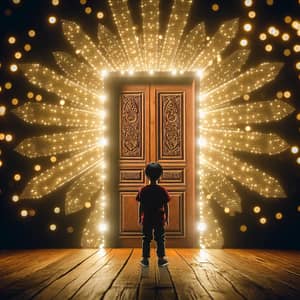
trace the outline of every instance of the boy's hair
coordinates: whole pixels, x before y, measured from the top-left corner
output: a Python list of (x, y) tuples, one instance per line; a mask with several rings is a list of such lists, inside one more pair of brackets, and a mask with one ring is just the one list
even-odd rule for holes
[(162, 175), (163, 171), (163, 169), (160, 164), (155, 162), (151, 162), (146, 166), (145, 173), (147, 177), (151, 180), (158, 180), (161, 175)]

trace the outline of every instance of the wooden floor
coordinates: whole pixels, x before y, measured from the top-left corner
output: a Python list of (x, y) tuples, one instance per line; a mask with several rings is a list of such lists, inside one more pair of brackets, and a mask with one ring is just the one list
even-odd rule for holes
[(159, 268), (153, 251), (149, 268), (142, 268), (139, 264), (141, 253), (141, 249), (108, 249), (100, 251), (89, 249), (67, 249), (61, 250), (51, 249), (37, 250), (0, 251), (0, 299), (106, 299), (150, 299), (231, 299), (300, 299), (300, 252), (294, 251), (248, 250), (211, 250), (185, 249), (167, 249), (167, 254), (169, 261), (169, 267)]

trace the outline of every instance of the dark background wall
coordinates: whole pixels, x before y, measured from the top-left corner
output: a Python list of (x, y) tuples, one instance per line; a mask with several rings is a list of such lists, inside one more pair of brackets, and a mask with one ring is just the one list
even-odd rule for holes
[[(34, 160), (26, 159), (13, 151), (14, 147), (26, 137), (45, 132), (54, 132), (56, 128), (41, 128), (27, 125), (12, 115), (9, 110), (28, 101), (27, 92), (32, 91), (35, 95), (39, 93), (43, 95), (43, 101), (52, 101), (52, 96), (30, 85), (20, 72), (10, 73), (9, 66), (13, 62), (15, 51), (20, 51), (24, 54), (20, 62), (39, 62), (56, 69), (51, 52), (57, 50), (72, 51), (63, 37), (60, 24), (49, 25), (48, 16), (54, 15), (59, 19), (76, 20), (91, 37), (96, 40), (96, 26), (99, 21), (115, 31), (106, 1), (91, 0), (82, 5), (79, 0), (60, 0), (60, 6), (51, 6), (51, 0), (21, 0), (19, 5), (11, 1), (1, 0), (0, 7), (0, 87), (0, 104), (6, 107), (6, 114), (0, 117), (0, 133), (12, 134), (13, 138), (11, 142), (0, 140), (1, 159), (0, 176), (0, 248), (69, 247), (78, 247), (80, 243), (80, 234), (90, 209), (68, 216), (63, 215), (64, 198), (68, 185), (40, 200), (24, 200), (16, 202), (12, 201), (12, 197), (21, 193), (27, 181), (35, 174), (34, 165), (39, 163), (44, 170), (51, 165), (49, 158)], [(300, 42), (296, 31), (283, 19), (287, 16), (291, 16), (293, 20), (299, 20), (299, 1), (293, 0), (256, 1), (251, 8), (244, 6), (244, 1), (232, 0), (195, 0), (192, 6), (192, 12), (188, 24), (188, 28), (201, 21), (206, 22), (208, 34), (213, 34), (223, 21), (239, 16), (241, 26), (240, 31), (228, 52), (238, 48), (240, 39), (245, 36), (249, 41), (251, 53), (247, 66), (253, 66), (262, 61), (283, 61), (285, 65), (278, 78), (256, 94), (275, 98), (278, 92), (291, 91), (291, 97), (285, 100), (295, 106), (296, 112), (288, 118), (275, 125), (265, 126), (264, 130), (274, 129), (278, 133), (286, 138), (291, 145), (299, 146), (299, 122), (296, 117), (300, 107), (299, 72), (294, 65), (300, 60), (300, 53), (293, 51), (293, 47)], [(248, 155), (240, 153), (240, 156), (269, 172), (280, 180), (288, 195), (287, 199), (265, 199), (236, 184), (238, 190), (242, 197), (243, 212), (232, 218), (213, 203), (214, 208), (223, 230), (226, 247), (300, 248), (299, 230), (300, 222), (300, 213), (298, 209), (300, 205), (300, 168), (296, 161), (299, 155), (287, 152), (273, 157)], [(163, 0), (161, 6), (161, 31), (164, 31), (172, 0)], [(267, 41), (260, 41), (259, 34), (268, 30), (273, 24), (282, 33), (277, 37), (268, 36)], [(137, 25), (141, 23), (138, 1), (129, 1)], [(242, 26), (248, 20), (253, 26), (253, 31), (244, 33)], [(20, 217), (21, 209), (26, 209), (34, 213), (34, 216)], [(290, 34), (290, 41), (283, 41), (280, 35), (285, 32)], [(253, 20), (248, 18), (249, 10), (254, 10), (257, 16)], [(273, 52), (266, 52), (264, 47), (268, 43), (273, 45)], [(22, 49), (27, 42), (33, 47), (29, 53)], [(32, 39), (27, 34), (30, 29), (36, 30), (36, 36)], [(13, 35), (17, 40), (15, 44), (9, 45), (8, 38)], [(261, 211), (258, 215), (253, 212), (253, 206), (261, 206)], [(49, 231), (49, 225), (54, 223), (58, 226), (56, 231)], [(258, 221), (263, 215), (269, 221), (263, 225)], [(17, 173), (21, 174), (21, 181), (15, 181), (13, 176)], [(277, 212), (282, 212), (283, 218), (279, 220), (274, 217)], [(219, 4), (219, 11), (212, 11), (212, 4)], [(4, 88), (7, 81), (12, 83), (12, 89)], [(87, 7), (93, 8), (91, 15), (84, 12)], [(284, 49), (290, 49), (292, 53), (288, 56), (284, 55)], [(246, 233), (239, 230), (242, 224), (247, 226)], [(103, 11), (104, 17), (98, 20), (96, 14)], [(18, 98), (19, 102), (16, 106), (11, 103), (13, 98)], [(55, 207), (60, 207), (60, 213), (53, 212)], [(61, 155), (58, 160), (64, 159)]]

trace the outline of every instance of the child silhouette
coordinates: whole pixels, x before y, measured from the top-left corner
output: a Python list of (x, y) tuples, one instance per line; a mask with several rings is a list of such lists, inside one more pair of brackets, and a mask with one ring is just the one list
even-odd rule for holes
[(145, 171), (146, 176), (150, 180), (150, 184), (145, 186), (140, 189), (136, 197), (136, 198), (139, 203), (138, 221), (141, 226), (142, 224), (142, 256), (141, 265), (145, 267), (149, 266), (150, 248), (150, 244), (153, 237), (153, 231), (154, 233), (154, 238), (157, 244), (158, 265), (161, 267), (168, 265), (168, 262), (165, 258), (165, 230), (164, 226), (169, 223), (169, 208), (168, 204), (170, 197), (166, 189), (156, 183), (162, 174), (163, 170), (160, 164), (151, 162), (147, 165)]

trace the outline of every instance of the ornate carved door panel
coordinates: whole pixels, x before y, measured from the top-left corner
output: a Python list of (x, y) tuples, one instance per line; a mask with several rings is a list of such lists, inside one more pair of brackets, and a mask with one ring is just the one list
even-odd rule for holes
[(120, 218), (119, 245), (127, 247), (140, 246), (140, 227), (137, 223), (137, 204), (135, 199), (138, 189), (147, 182), (144, 173), (145, 165), (151, 161), (158, 161), (163, 167), (165, 171), (159, 183), (167, 188), (171, 195), (170, 208), (170, 224), (167, 228), (167, 247), (192, 247), (194, 234), (194, 195), (195, 191), (194, 180), (194, 91), (193, 85), (130, 85), (122, 88), (119, 100), (119, 155), (120, 161), (119, 184)]

